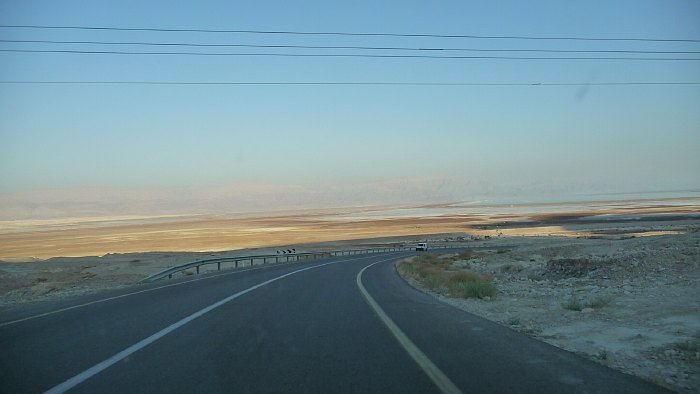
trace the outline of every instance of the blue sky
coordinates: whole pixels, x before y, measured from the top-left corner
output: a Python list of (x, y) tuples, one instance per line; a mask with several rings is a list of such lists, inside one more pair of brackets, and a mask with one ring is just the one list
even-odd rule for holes
[[(0, 193), (18, 193), (49, 189), (150, 189), (219, 187), (250, 183), (296, 185), (315, 188), (373, 184), (414, 177), (491, 185), (500, 191), (531, 184), (529, 192), (544, 194), (569, 187), (599, 192), (700, 188), (700, 85), (670, 86), (239, 86), (28, 85), (0, 85)], [(633, 1), (573, 2), (551, 1), (332, 2), (270, 2), (62, 1), (0, 1), (0, 25), (94, 26), (363, 32), (700, 39), (700, 3), (693, 1)], [(501, 83), (700, 82), (700, 61), (667, 61), (327, 58), (91, 55), (0, 52), (0, 80), (33, 81), (442, 82)], [(700, 43), (538, 41), (389, 37), (356, 37), (53, 30), (0, 28), (0, 40), (69, 40), (371, 46), (448, 47), (484, 49), (700, 50)], [(96, 46), (0, 43), (0, 49), (106, 49)], [(480, 194), (465, 185), (465, 197)], [(251, 53), (257, 49), (224, 49)], [(121, 50), (145, 50), (122, 45)]]

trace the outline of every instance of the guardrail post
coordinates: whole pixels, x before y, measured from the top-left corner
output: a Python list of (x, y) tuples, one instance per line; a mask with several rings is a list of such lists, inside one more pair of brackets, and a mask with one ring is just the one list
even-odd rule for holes
[[(335, 250), (331, 251), (295, 253), (275, 255), (259, 255), (209, 259), (196, 261), (167, 269), (161, 273), (153, 275), (145, 280), (145, 282), (151, 281), (151, 278), (163, 278), (167, 275), (168, 279), (172, 279), (174, 274), (185, 271), (194, 267), (197, 275), (201, 273), (200, 266), (217, 263), (217, 271), (221, 271), (223, 262), (234, 262), (234, 268), (245, 267), (245, 265), (240, 263), (250, 260), (250, 267), (254, 267), (256, 259), (262, 260), (261, 265), (266, 265), (268, 258), (274, 258), (274, 263), (281, 263), (284, 256), (284, 262), (298, 262), (316, 259), (349, 255), (357, 255), (379, 253), (407, 251), (413, 251), (413, 247), (401, 246), (393, 247), (378, 247), (362, 249)], [(438, 249), (448, 249), (451, 245), (434, 245), (433, 248)]]

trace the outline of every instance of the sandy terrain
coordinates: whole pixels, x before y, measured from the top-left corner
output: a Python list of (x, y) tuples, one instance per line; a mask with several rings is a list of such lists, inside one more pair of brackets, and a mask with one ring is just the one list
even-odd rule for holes
[[(490, 246), (477, 258), (459, 263), (478, 273), (493, 276), (500, 294), (492, 300), (451, 300), (446, 301), (527, 334), (621, 370), (632, 373), (684, 393), (700, 392), (700, 198), (681, 199), (618, 201), (587, 203), (464, 206), (457, 204), (287, 213), (274, 215), (200, 216), (94, 218), (22, 222), (0, 222), (0, 271), (0, 308), (5, 309), (27, 302), (54, 299), (132, 285), (147, 276), (175, 265), (212, 256), (275, 253), (278, 249), (295, 247), (297, 251), (332, 250), (379, 246), (413, 245), (419, 240), (459, 247)], [(563, 308), (578, 301), (581, 311)]]
[[(308, 243), (396, 236), (456, 233), (518, 235), (522, 234), (591, 235), (587, 226), (603, 217), (609, 222), (612, 214), (624, 221), (634, 222), (636, 215), (700, 215), (700, 197), (666, 199), (530, 204), (469, 205), (458, 203), (421, 206), (360, 208), (248, 215), (136, 217), (76, 218), (68, 219), (0, 221), (0, 260), (11, 262), (29, 261), (59, 257), (101, 256), (110, 253), (157, 252), (195, 252), (226, 251), (275, 245), (285, 246)], [(521, 224), (512, 228), (504, 228), (503, 223), (516, 221)]]

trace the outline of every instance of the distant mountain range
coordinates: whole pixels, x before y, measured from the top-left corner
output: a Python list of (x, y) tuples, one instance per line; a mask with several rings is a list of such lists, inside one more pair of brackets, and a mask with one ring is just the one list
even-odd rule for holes
[(609, 185), (553, 183), (536, 182), (504, 185), (455, 177), (434, 178), (418, 177), (345, 185), (289, 185), (250, 183), (218, 187), (157, 189), (102, 189), (98, 188), (38, 190), (12, 193), (0, 193), (0, 220), (48, 219), (70, 217), (81, 217), (135, 215), (211, 214), (261, 212), (300, 209), (310, 209), (405, 204), (421, 204), (490, 199), (514, 199), (519, 200), (544, 196), (573, 195), (598, 191), (605, 192), (614, 191)]

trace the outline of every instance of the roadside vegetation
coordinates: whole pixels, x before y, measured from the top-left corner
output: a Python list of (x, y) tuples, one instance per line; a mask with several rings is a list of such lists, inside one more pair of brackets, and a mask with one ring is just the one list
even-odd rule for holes
[(411, 278), (417, 281), (430, 290), (445, 295), (456, 298), (470, 298), (487, 299), (493, 297), (497, 294), (497, 289), (491, 278), (481, 276), (456, 265), (455, 262), (469, 260), (475, 256), (472, 252), (467, 251), (457, 254), (448, 254), (426, 253), (397, 263), (397, 271), (404, 277)]
[(691, 340), (683, 341), (675, 343), (674, 346), (676, 350), (683, 352), (691, 353), (695, 353), (700, 352), (700, 339), (693, 339)]

